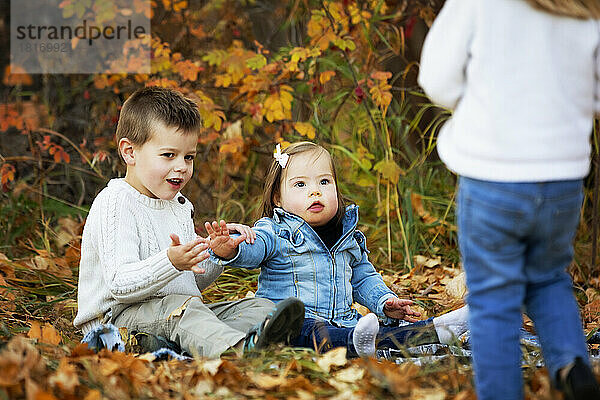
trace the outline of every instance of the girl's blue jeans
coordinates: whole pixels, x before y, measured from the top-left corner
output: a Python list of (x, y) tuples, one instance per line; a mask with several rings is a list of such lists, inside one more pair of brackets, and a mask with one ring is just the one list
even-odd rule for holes
[[(358, 357), (353, 344), (352, 337), (355, 328), (345, 327), (337, 327), (326, 321), (317, 320), (312, 318), (305, 318), (300, 335), (291, 342), (292, 346), (301, 347), (312, 348), (321, 352), (325, 352), (337, 347), (346, 347), (348, 357)], [(402, 346), (410, 346), (440, 342), (431, 319), (424, 320), (398, 327), (388, 326), (380, 326), (376, 341), (378, 348), (387, 348), (398, 349)]]
[(519, 328), (522, 324), (522, 310), (534, 321), (536, 331), (539, 336), (546, 365), (553, 380), (559, 369), (570, 363), (578, 356), (589, 362), (578, 306), (573, 294), (572, 281), (566, 270), (573, 257), (573, 241), (578, 223), (583, 196), (583, 180), (536, 183), (500, 183), (477, 180), (461, 177), (459, 183), (457, 212), (459, 245), (467, 277), (469, 313), (476, 388), (479, 400), (494, 399), (523, 399), (523, 385), (520, 364)]

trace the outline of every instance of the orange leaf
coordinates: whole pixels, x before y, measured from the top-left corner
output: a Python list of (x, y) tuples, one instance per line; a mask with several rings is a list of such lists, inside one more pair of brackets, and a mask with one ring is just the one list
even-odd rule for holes
[(391, 72), (385, 71), (376, 71), (371, 74), (371, 78), (378, 80), (386, 81), (392, 77), (392, 76)]
[(320, 74), (319, 80), (321, 84), (324, 84), (330, 80), (335, 76), (335, 71), (325, 71)]
[(59, 332), (49, 323), (45, 323), (44, 326), (40, 326), (39, 322), (35, 321), (31, 321), (31, 327), (27, 335), (29, 338), (38, 339), (39, 342), (54, 345), (58, 345), (62, 340)]
[(14, 180), (15, 170), (14, 166), (8, 163), (4, 163), (0, 169), (0, 181), (1, 185), (5, 185)]
[(14, 86), (19, 84), (28, 86), (34, 84), (31, 76), (25, 72), (23, 68), (19, 66), (15, 66), (11, 69), (10, 64), (5, 67), (4, 75), (3, 84), (7, 86)]

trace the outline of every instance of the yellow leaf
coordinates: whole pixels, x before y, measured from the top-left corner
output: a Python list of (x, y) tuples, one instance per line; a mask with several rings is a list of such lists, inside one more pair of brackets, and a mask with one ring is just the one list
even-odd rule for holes
[(185, 1), (180, 1), (176, 3), (173, 4), (173, 10), (176, 12), (180, 11), (188, 6), (187, 1), (188, 0), (183, 0)]
[(312, 124), (304, 122), (295, 122), (294, 127), (302, 136), (306, 136), (310, 139), (314, 139), (316, 135), (315, 130)]

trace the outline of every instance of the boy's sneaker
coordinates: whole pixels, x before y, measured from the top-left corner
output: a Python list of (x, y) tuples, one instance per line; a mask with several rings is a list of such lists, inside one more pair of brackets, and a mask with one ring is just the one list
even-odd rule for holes
[(353, 344), (356, 352), (359, 357), (369, 357), (374, 355), (376, 350), (376, 337), (379, 330), (379, 324), (377, 316), (372, 313), (370, 313), (360, 318), (354, 329), (352, 337)]
[(583, 361), (581, 357), (577, 357), (574, 362), (568, 365), (557, 372), (557, 388), (563, 392), (565, 399), (570, 400), (576, 400), (580, 399), (591, 400), (600, 400), (600, 388), (590, 367)]
[(244, 344), (244, 352), (260, 350), (265, 348), (272, 344), (279, 343), (286, 343), (300, 334), (304, 320), (304, 305), (298, 298), (290, 297), (278, 303), (272, 312), (268, 314), (264, 321), (254, 327), (247, 333)]

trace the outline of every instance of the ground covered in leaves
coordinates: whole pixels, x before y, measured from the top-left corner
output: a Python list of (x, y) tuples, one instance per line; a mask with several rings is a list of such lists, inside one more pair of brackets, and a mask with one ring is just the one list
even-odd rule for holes
[[(435, 400), (442, 399), (474, 399), (471, 365), (464, 358), (448, 356), (433, 364), (396, 363), (371, 359), (347, 360), (343, 348), (323, 354), (310, 350), (301, 350), (280, 346), (252, 356), (239, 357), (233, 353), (216, 360), (196, 359), (187, 361), (157, 360), (150, 354), (101, 350), (96, 354), (80, 343), (81, 335), (71, 326), (76, 310), (76, 288), (79, 253), (77, 242), (81, 225), (65, 219), (59, 234), (67, 244), (61, 256), (31, 247), (23, 257), (11, 259), (0, 253), (0, 399), (141, 399), (146, 398), (169, 399), (213, 398), (234, 399), (369, 399), (402, 398)], [(417, 308), (425, 317), (454, 309), (462, 305), (465, 293), (464, 276), (459, 267), (445, 263), (441, 257), (431, 258), (416, 256), (411, 273), (383, 274), (385, 281), (399, 296), (415, 300)], [(247, 295), (246, 290), (256, 284), (254, 280), (226, 273), (205, 295), (210, 301)], [(544, 368), (535, 368), (533, 359), (524, 369), (526, 380), (526, 394), (528, 399), (545, 399), (560, 398), (551, 388)], [(582, 306), (587, 332), (597, 331), (600, 299), (595, 288), (584, 291), (586, 302)], [(231, 288), (241, 279), (250, 282), (237, 294)], [(528, 320), (525, 327), (532, 327)]]

